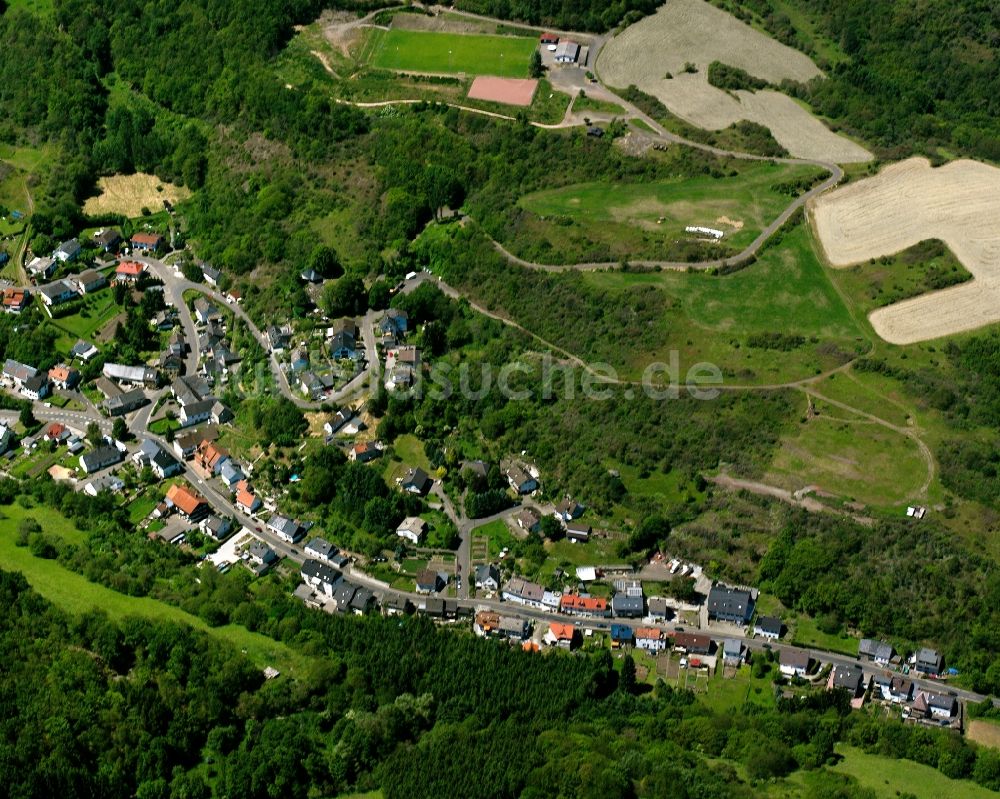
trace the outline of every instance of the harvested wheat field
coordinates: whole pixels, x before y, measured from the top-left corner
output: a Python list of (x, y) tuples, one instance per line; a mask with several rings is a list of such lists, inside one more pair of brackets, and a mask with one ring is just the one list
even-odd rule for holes
[(900, 251), (926, 239), (942, 239), (975, 279), (969, 282), (891, 305), (874, 311), (868, 316), (877, 334), (890, 343), (909, 344), (962, 332), (1000, 321), (1000, 169), (974, 161), (960, 160), (935, 169), (925, 158), (914, 158), (886, 167), (879, 175), (857, 182), (815, 199), (811, 209), (814, 226), (831, 265), (843, 267)]
[(137, 173), (130, 175), (117, 175), (98, 179), (99, 195), (87, 199), (84, 205), (84, 212), (89, 215), (114, 214), (121, 214), (131, 218), (142, 216), (144, 208), (154, 213), (163, 210), (163, 201), (166, 200), (173, 204), (192, 196), (189, 189), (165, 182), (153, 175)]
[[(817, 119), (786, 95), (772, 91), (729, 93), (708, 84), (707, 68), (714, 61), (724, 62), (770, 82), (778, 83), (785, 78), (805, 82), (822, 74), (808, 56), (782, 44), (702, 0), (669, 0), (657, 13), (634, 24), (606, 44), (599, 57), (598, 68), (602, 78), (610, 85), (624, 88), (632, 84), (661, 100), (671, 112), (701, 128), (719, 130), (745, 119), (768, 127), (777, 141), (796, 157), (845, 163), (871, 160), (871, 154), (855, 143), (830, 131)], [(692, 74), (684, 71), (687, 63), (695, 64), (698, 71)]]
[(1000, 749), (1000, 725), (995, 722), (984, 720), (973, 720), (969, 722), (967, 729), (967, 737), (971, 740), (977, 743), (995, 748)]

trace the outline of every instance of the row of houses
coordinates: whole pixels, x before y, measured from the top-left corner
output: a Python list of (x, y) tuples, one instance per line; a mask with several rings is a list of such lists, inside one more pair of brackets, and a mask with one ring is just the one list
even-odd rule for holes
[(368, 589), (346, 580), (339, 570), (326, 563), (310, 558), (303, 562), (300, 573), (304, 584), (294, 593), (309, 604), (320, 606), (342, 613), (350, 613), (362, 615), (370, 611), (376, 604), (375, 595)]

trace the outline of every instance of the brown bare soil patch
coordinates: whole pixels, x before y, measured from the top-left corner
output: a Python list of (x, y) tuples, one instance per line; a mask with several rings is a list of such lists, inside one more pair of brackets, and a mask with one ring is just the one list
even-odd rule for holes
[(468, 93), (468, 98), (519, 106), (530, 106), (537, 87), (538, 81), (534, 79), (505, 78), (489, 76), (479, 76), (474, 79)]

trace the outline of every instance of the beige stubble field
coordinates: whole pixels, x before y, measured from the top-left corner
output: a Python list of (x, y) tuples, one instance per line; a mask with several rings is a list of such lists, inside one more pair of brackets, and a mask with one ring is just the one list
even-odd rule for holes
[[(740, 68), (755, 76), (776, 84), (786, 78), (804, 83), (822, 74), (808, 56), (780, 43), (703, 0), (668, 0), (659, 11), (624, 30), (602, 49), (597, 67), (603, 80), (622, 89), (632, 84), (661, 100), (671, 112), (697, 126), (716, 131), (744, 119), (768, 126), (777, 141), (796, 157), (845, 163), (868, 161), (873, 156), (861, 146), (834, 133), (788, 96), (772, 91), (728, 93), (708, 84), (707, 65), (717, 60)], [(687, 62), (697, 65), (697, 73), (684, 72)]]
[(885, 168), (876, 176), (859, 181), (817, 198), (812, 204), (810, 215), (827, 258), (834, 267), (844, 267), (900, 251), (921, 241), (936, 238), (945, 242), (975, 279), (969, 282), (874, 310), (868, 317), (876, 333), (891, 344), (910, 344), (967, 331), (1000, 321), (1000, 169), (977, 162), (962, 159), (934, 169), (925, 158), (912, 158)]

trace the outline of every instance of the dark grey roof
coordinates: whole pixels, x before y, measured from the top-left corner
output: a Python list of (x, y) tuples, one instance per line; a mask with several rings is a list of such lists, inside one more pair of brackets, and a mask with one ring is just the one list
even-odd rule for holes
[(842, 665), (838, 664), (833, 666), (833, 686), (847, 689), (852, 692), (857, 691), (861, 684), (863, 674), (862, 670), (859, 666), (852, 664), (848, 664)]
[(759, 616), (755, 624), (755, 628), (769, 634), (780, 635), (783, 628), (783, 624), (780, 618), (769, 616)]
[(644, 607), (644, 601), (642, 597), (631, 597), (622, 593), (614, 594), (611, 604), (613, 613), (617, 615), (623, 614), (638, 615), (642, 614)]
[(321, 556), (328, 558), (339, 551), (337, 547), (321, 537), (313, 538), (306, 546), (307, 549), (317, 553)]
[(714, 585), (710, 591), (708, 599), (708, 610), (711, 615), (741, 618), (747, 618), (750, 614), (752, 604), (750, 594), (747, 590), (737, 589), (722, 585)]
[(333, 586), (341, 576), (340, 572), (330, 567), (330, 566), (315, 559), (310, 558), (303, 563), (301, 569), (301, 574), (305, 577), (313, 579), (318, 579)]

